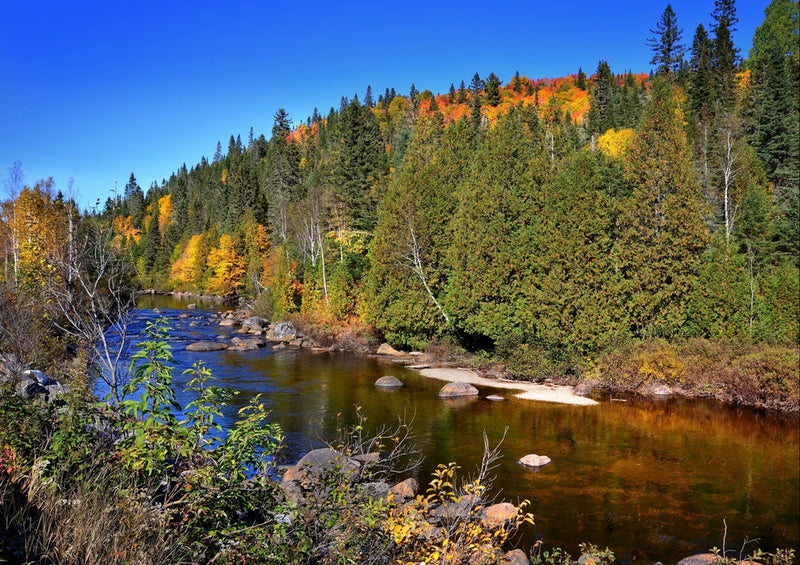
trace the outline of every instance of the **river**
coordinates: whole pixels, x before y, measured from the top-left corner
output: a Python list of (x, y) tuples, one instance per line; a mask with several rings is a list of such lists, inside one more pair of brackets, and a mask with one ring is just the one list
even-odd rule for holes
[[(501, 498), (513, 502), (529, 499), (536, 524), (520, 541), (527, 547), (540, 538), (547, 548), (561, 547), (576, 556), (580, 541), (611, 548), (621, 563), (675, 562), (685, 556), (722, 546), (727, 523), (727, 548), (739, 550), (748, 539), (747, 550), (800, 547), (800, 428), (797, 417), (700, 400), (627, 398), (623, 403), (603, 398), (598, 406), (569, 406), (515, 399), (505, 390), (480, 389), (481, 398), (455, 402), (441, 400), (437, 394), (443, 383), (386, 360), (351, 355), (265, 348), (250, 352), (191, 353), (184, 350), (189, 342), (231, 334), (231, 329), (208, 323), (214, 309), (185, 310), (186, 305), (169, 297), (143, 297), (134, 331), (141, 333), (147, 320), (156, 318), (155, 307), (170, 320), (177, 389), (181, 390), (186, 378), (179, 373), (199, 359), (212, 369), (218, 385), (227, 385), (239, 391), (222, 424), (229, 425), (238, 409), (259, 393), (287, 436), (280, 460), (288, 464), (334, 437), (337, 421), (353, 422), (356, 405), (361, 407), (370, 427), (413, 419), (412, 429), (426, 460), (415, 476), (423, 486), (438, 463), (456, 462), (468, 473), (481, 461), (484, 430), (493, 444), (504, 438), (495, 487)], [(552, 463), (534, 472), (514, 462), (530, 452), (550, 456)], [(374, 388), (375, 379), (385, 375), (394, 375), (406, 385), (392, 392)], [(483, 397), (495, 393), (506, 399), (495, 403)], [(179, 394), (182, 406), (188, 400)]]

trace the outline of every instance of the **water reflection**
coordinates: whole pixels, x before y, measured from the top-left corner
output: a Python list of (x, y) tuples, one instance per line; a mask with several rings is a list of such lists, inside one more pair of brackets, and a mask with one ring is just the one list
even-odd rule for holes
[[(398, 418), (413, 419), (413, 430), (426, 459), (416, 478), (425, 485), (435, 464), (457, 461), (466, 472), (476, 468), (482, 455), (482, 434), (485, 430), (492, 445), (505, 436), (496, 482), (504, 499), (531, 499), (536, 524), (524, 542), (529, 545), (537, 537), (576, 554), (581, 540), (612, 548), (621, 561), (676, 561), (686, 555), (722, 545), (723, 519), (728, 525), (728, 545), (739, 547), (745, 539), (761, 539), (758, 546), (768, 551), (780, 546), (798, 548), (800, 533), (799, 447), (798, 418), (707, 402), (672, 399), (654, 402), (631, 398), (626, 402), (605, 402), (593, 407), (572, 407), (512, 399), (508, 391), (481, 389), (481, 398), (452, 402), (437, 398), (443, 383), (380, 360), (343, 355), (267, 348), (251, 352), (189, 353), (184, 347), (194, 339), (213, 339), (230, 331), (208, 323), (211, 310), (193, 310), (189, 318), (178, 318), (180, 304), (161, 304), (162, 312), (172, 320), (175, 364), (182, 369), (202, 358), (220, 382), (241, 391), (224, 415), (223, 426), (231, 423), (238, 409), (259, 393), (288, 438), (282, 458), (289, 463), (333, 437), (338, 420), (352, 424), (357, 404), (374, 426), (396, 423)], [(514, 461), (528, 453), (546, 454), (554, 461), (537, 472), (522, 467)], [(390, 391), (374, 388), (375, 379), (388, 374), (398, 377), (406, 386)], [(501, 402), (489, 402), (482, 397), (494, 393), (509, 398)], [(154, 317), (152, 310), (143, 310), (144, 319)], [(176, 385), (181, 388), (186, 378), (176, 376)]]

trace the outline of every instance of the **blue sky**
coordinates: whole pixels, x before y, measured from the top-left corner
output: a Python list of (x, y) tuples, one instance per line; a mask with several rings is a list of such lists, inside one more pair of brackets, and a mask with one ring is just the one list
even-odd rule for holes
[[(368, 84), (377, 98), (388, 86), (405, 95), (413, 82), (417, 89), (441, 93), (478, 73), (483, 77), (494, 71), (505, 84), (517, 70), (529, 78), (557, 77), (577, 72), (580, 66), (590, 75), (604, 58), (615, 72), (649, 72), (651, 52), (645, 43), (668, 2), (606, 0), (472, 2), (309, 2), (207, 1), (115, 2), (0, 0), (0, 177), (4, 182), (13, 163), (21, 160), (28, 186), (43, 178), (54, 176), (57, 188), (66, 191), (71, 178), (78, 203), (85, 208), (123, 189), (132, 171), (145, 192), (153, 181), (160, 183), (184, 163), (189, 167), (212, 155), (219, 140), (225, 149), (230, 135), (240, 135), (245, 143), (250, 129), (269, 138), (275, 112), (285, 107), (295, 124), (306, 120), (316, 106), (323, 115), (344, 96), (362, 98)], [(699, 23), (709, 28), (714, 0), (676, 0), (671, 2), (688, 47)], [(745, 57), (769, 0), (737, 1), (738, 27), (733, 38)], [(0, 183), (0, 199), (6, 198), (5, 182)]]

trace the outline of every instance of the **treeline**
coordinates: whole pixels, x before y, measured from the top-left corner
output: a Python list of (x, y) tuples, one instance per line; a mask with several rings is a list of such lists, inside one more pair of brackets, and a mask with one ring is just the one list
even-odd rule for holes
[(583, 72), (559, 79), (532, 80), (517, 73), (504, 85), (495, 73), (437, 94), (412, 88), (403, 96), (388, 88), (375, 100), (371, 88), (294, 127), (286, 112), (278, 109), (269, 139), (251, 131), (245, 144), (238, 136), (193, 167), (183, 166), (161, 185), (153, 184), (145, 194), (133, 174), (121, 196), (108, 200), (99, 218), (113, 223), (119, 246), (132, 252), (141, 286), (254, 298), (274, 317), (299, 313), (314, 321), (369, 324), (395, 346), (418, 348), (447, 336), (471, 347), (530, 352), (545, 362), (567, 366), (635, 340), (705, 338), (735, 342), (798, 346), (798, 335), (798, 224), (800, 69), (798, 62), (797, 1), (773, 0), (745, 61), (730, 38), (737, 21), (733, 0), (717, 0), (709, 29), (699, 24), (689, 48), (683, 46), (676, 16), (668, 5), (648, 41), (653, 50), (653, 74), (614, 73), (604, 60), (590, 77)]

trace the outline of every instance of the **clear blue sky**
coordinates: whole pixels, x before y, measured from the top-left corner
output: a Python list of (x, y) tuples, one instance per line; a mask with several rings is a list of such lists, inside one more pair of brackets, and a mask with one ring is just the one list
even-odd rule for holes
[[(288, 2), (173, 0), (127, 2), (0, 0), (0, 179), (6, 180), (12, 163), (21, 160), (28, 185), (52, 175), (58, 188), (66, 191), (71, 178), (79, 204), (85, 207), (123, 189), (132, 171), (145, 192), (154, 180), (159, 184), (184, 163), (189, 167), (213, 155), (218, 140), (225, 150), (230, 135), (240, 135), (245, 143), (250, 127), (269, 138), (275, 110), (284, 107), (296, 124), (308, 118), (316, 106), (323, 115), (344, 96), (362, 98), (368, 84), (376, 97), (389, 87), (404, 95), (413, 82), (417, 89), (445, 93), (451, 84), (468, 83), (476, 71), (483, 77), (494, 71), (506, 83), (516, 71), (531, 78), (556, 77), (575, 73), (580, 66), (590, 75), (604, 58), (614, 72), (649, 72), (651, 52), (645, 43), (667, 3), (636, 0), (585, 1), (512, 0), (493, 2), (296, 1)], [(685, 45), (689, 46), (699, 23), (709, 29), (714, 0), (672, 0)], [(745, 57), (769, 0), (739, 0), (736, 4), (739, 23), (733, 38)], [(4, 182), (0, 184), (0, 198), (6, 198)]]

